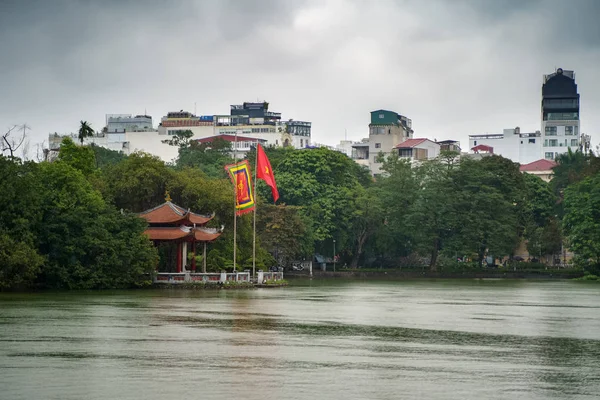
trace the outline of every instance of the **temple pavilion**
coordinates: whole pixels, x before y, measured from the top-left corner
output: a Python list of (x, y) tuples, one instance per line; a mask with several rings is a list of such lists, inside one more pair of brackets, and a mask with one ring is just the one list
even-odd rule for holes
[[(140, 217), (145, 219), (149, 225), (145, 233), (157, 246), (165, 241), (176, 245), (176, 272), (196, 272), (196, 244), (200, 242), (203, 246), (202, 272), (206, 273), (206, 244), (215, 240), (221, 235), (222, 229), (207, 228), (205, 225), (214, 217), (214, 213), (210, 215), (202, 215), (194, 213), (175, 204), (167, 196), (167, 202), (139, 214)], [(189, 265), (187, 259), (190, 251), (192, 255)]]

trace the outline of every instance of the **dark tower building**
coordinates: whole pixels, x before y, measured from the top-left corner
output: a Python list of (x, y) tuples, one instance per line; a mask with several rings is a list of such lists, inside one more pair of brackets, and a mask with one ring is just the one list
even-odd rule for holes
[(555, 73), (544, 76), (544, 82), (542, 86), (542, 113), (543, 157), (547, 159), (554, 159), (560, 154), (567, 152), (570, 147), (573, 151), (577, 150), (580, 144), (579, 137), (579, 105), (580, 97), (577, 91), (574, 71), (569, 71), (558, 68)]

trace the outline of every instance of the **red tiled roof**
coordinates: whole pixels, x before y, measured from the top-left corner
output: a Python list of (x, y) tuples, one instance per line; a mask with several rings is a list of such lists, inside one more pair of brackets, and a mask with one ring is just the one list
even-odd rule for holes
[(218, 238), (222, 234), (219, 232), (213, 232), (200, 228), (183, 229), (180, 227), (149, 227), (144, 232), (149, 238), (150, 240), (167, 241), (175, 240), (192, 241), (193, 239), (196, 241), (212, 241)]
[(400, 149), (401, 148), (413, 148), (418, 145), (429, 139), (421, 138), (414, 138), (412, 139), (408, 139), (405, 141), (395, 146), (394, 148)]
[(471, 148), (471, 150), (476, 152), (481, 151), (486, 151), (492, 153), (493, 153), (493, 147), (481, 144)]
[(520, 171), (526, 172), (529, 171), (549, 171), (557, 165), (556, 161), (541, 159), (536, 161), (526, 164), (520, 166)]
[(213, 216), (207, 216), (194, 213), (172, 203), (168, 201), (152, 209), (140, 213), (139, 216), (147, 220), (149, 224), (198, 224), (202, 225), (205, 224), (213, 218)]
[[(208, 143), (212, 142), (215, 138), (220, 138), (228, 142), (234, 142), (235, 140), (235, 135), (225, 134), (221, 134), (223, 135), (217, 135), (199, 139), (195, 140), (199, 143)], [(255, 142), (257, 141), (262, 143), (268, 141), (265, 139), (254, 138), (243, 136), (238, 135), (237, 137), (237, 141), (250, 141)]]

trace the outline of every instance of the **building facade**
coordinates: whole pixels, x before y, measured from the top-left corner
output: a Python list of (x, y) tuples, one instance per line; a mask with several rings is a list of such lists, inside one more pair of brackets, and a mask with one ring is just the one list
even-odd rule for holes
[(481, 148), (491, 148), (484, 151), (499, 155), (521, 164), (528, 164), (541, 158), (542, 146), (542, 140), (540, 131), (528, 133), (521, 133), (520, 128), (516, 127), (503, 130), (502, 134), (489, 134), (469, 135), (469, 149), (473, 152), (481, 152)]
[(368, 151), (369, 159), (369, 169), (373, 175), (380, 174), (382, 165), (380, 157), (387, 158), (392, 152), (395, 146), (413, 137), (412, 121), (406, 117), (392, 111), (384, 110), (371, 111), (371, 121), (369, 125), (369, 147)]
[(183, 131), (192, 131), (194, 140), (215, 135), (214, 134), (214, 116), (197, 116), (187, 111), (179, 110), (181, 111), (168, 112), (166, 116), (162, 117), (158, 129), (159, 135), (168, 136), (173, 136)]
[(230, 110), (230, 115), (225, 115), (215, 116), (215, 135), (226, 134), (230, 135), (236, 132), (246, 135), (265, 140), (267, 145), (277, 147), (286, 147), (291, 146), (297, 148), (303, 148), (311, 146), (311, 130), (312, 126), (311, 122), (303, 121), (298, 121), (291, 119), (282, 122), (281, 113), (269, 111), (269, 102), (245, 102), (240, 105), (231, 105)]
[(154, 131), (152, 117), (147, 115), (139, 115), (133, 116), (130, 114), (106, 114), (106, 124), (103, 131), (106, 133), (141, 132)]
[(412, 163), (425, 161), (425, 160), (437, 158), (440, 154), (440, 144), (425, 138), (415, 138), (411, 139), (408, 139), (394, 147), (394, 148), (398, 153), (399, 158), (408, 160)]
[[(220, 135), (237, 135), (252, 138), (261, 142), (264, 146), (305, 148), (311, 146), (311, 122), (291, 120), (281, 122), (281, 114), (269, 111), (267, 102), (262, 103), (244, 103), (240, 105), (231, 105), (230, 115), (204, 115), (198, 116), (184, 110), (168, 112), (161, 120), (156, 131), (152, 125), (152, 118), (146, 115), (114, 114), (106, 116), (107, 125), (103, 130), (90, 137), (84, 139), (84, 144), (92, 144), (127, 154), (140, 151), (159, 156), (164, 162), (172, 162), (178, 157), (178, 148), (164, 143), (175, 135), (184, 131), (192, 131), (191, 140), (199, 140)], [(63, 135), (49, 134), (48, 158), (55, 156), (64, 137), (68, 136), (78, 143), (77, 134)]]
[(521, 164), (528, 164), (540, 159), (553, 160), (570, 149), (574, 151), (581, 149), (583, 136), (580, 132), (580, 116), (579, 111), (580, 101), (574, 71), (569, 71), (558, 68), (553, 74), (544, 75), (542, 87), (541, 114), (541, 131), (530, 133), (521, 133), (519, 128), (511, 129), (504, 129), (502, 134), (469, 135), (469, 150), (481, 145), (492, 147), (494, 153), (510, 159)]
[(539, 177), (546, 182), (550, 182), (552, 178), (553, 174), (553, 169), (557, 164), (555, 161), (543, 159), (541, 159), (531, 163), (522, 165), (520, 167), (520, 172), (531, 174)]
[(580, 117), (579, 113), (580, 97), (577, 90), (574, 71), (569, 71), (558, 68), (554, 73), (544, 76), (544, 82), (542, 86), (542, 101), (541, 105), (543, 150), (542, 159), (553, 160), (559, 155), (565, 153), (570, 149), (574, 151), (580, 148)]

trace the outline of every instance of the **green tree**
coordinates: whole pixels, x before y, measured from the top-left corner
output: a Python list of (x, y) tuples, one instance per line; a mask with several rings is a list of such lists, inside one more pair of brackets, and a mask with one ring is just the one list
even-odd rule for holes
[(541, 254), (555, 254), (561, 250), (562, 244), (562, 239), (558, 222), (555, 215), (556, 209), (557, 198), (552, 191), (550, 185), (535, 175), (525, 174), (523, 176), (525, 184), (525, 199), (521, 217), (523, 229), (523, 236), (527, 241), (527, 249), (530, 254), (538, 256)]
[(313, 242), (310, 236), (310, 232), (299, 208), (295, 206), (261, 204), (257, 211), (257, 234), (260, 238), (261, 243), (268, 252), (274, 255), (278, 264), (285, 265), (289, 265), (291, 261), (302, 259), (312, 259), (313, 249)]
[(579, 257), (581, 262), (585, 264), (592, 263), (596, 265), (600, 265), (600, 174), (596, 174), (566, 188), (564, 195), (564, 200), (565, 214), (563, 220), (563, 226), (569, 242), (570, 247)]
[(180, 148), (185, 148), (189, 146), (191, 138), (193, 137), (193, 132), (190, 130), (180, 130), (175, 133), (170, 139), (163, 140), (162, 142), (171, 146), (176, 146)]
[(380, 188), (372, 186), (366, 189), (361, 188), (357, 189), (353, 210), (351, 230), (351, 239), (353, 240), (351, 254), (350, 268), (357, 269), (360, 259), (364, 256), (365, 247), (369, 239), (372, 239), (378, 230), (382, 228), (384, 220), (384, 208), (380, 198)]
[(377, 254), (373, 254), (371, 258), (380, 258), (384, 264), (397, 265), (400, 257), (406, 257), (414, 251), (414, 243), (413, 232), (408, 218), (410, 214), (410, 207), (415, 202), (419, 186), (414, 169), (408, 161), (400, 159), (397, 155), (393, 154), (384, 160), (382, 168), (384, 172), (377, 180), (376, 186), (380, 188), (378, 193), (383, 209), (384, 226), (376, 232), (376, 246), (370, 246)]
[(448, 250), (452, 253), (469, 254), (474, 254), (481, 267), (487, 254), (491, 254), (497, 257), (511, 255), (519, 240), (519, 231), (518, 226), (523, 186), (522, 176), (519, 172), (517, 164), (496, 155), (479, 160), (461, 160), (460, 167), (453, 170), (451, 175), (453, 190), (447, 194), (453, 197), (452, 213), (456, 219), (455, 231), (449, 242)]
[(436, 271), (439, 253), (444, 247), (446, 241), (450, 239), (457, 228), (458, 222), (455, 218), (453, 207), (454, 196), (449, 195), (452, 191), (450, 176), (450, 171), (454, 168), (454, 164), (434, 160), (424, 163), (416, 169), (416, 176), (419, 186), (414, 202), (409, 206), (407, 219), (412, 233), (416, 249), (422, 254), (428, 257), (430, 270)]
[(592, 153), (587, 154), (580, 151), (573, 152), (569, 147), (568, 152), (559, 155), (556, 160), (557, 164), (553, 169), (553, 177), (551, 182), (556, 194), (560, 193), (567, 187), (584, 179), (589, 176), (596, 174), (600, 169), (600, 160)]
[(91, 137), (94, 135), (94, 131), (91, 126), (87, 121), (80, 121), (80, 127), (78, 133), (78, 138), (80, 141), (81, 145), (83, 145), (84, 139), (87, 137)]
[(44, 263), (44, 258), (30, 245), (22, 241), (18, 241), (12, 238), (7, 233), (0, 233), (0, 290), (7, 289), (26, 288), (31, 285), (40, 270), (41, 265)]
[(191, 142), (187, 147), (180, 147), (178, 158), (176, 164), (178, 168), (185, 168), (187, 167), (198, 168), (204, 172), (208, 177), (217, 178), (226, 178), (227, 174), (224, 168), (225, 165), (233, 163), (233, 159), (231, 155), (232, 147), (231, 143), (221, 138), (216, 138), (210, 143), (205, 143)]
[(354, 196), (361, 186), (359, 176), (364, 173), (362, 168), (344, 154), (324, 148), (291, 151), (274, 169), (280, 196), (280, 202), (301, 207), (301, 213), (308, 218), (315, 241), (316, 250), (326, 254), (332, 254), (333, 239), (337, 240), (337, 249), (347, 248), (352, 242), (350, 232), (352, 220)]
[(97, 288), (126, 287), (143, 283), (147, 281), (157, 262), (156, 252), (151, 243), (143, 233), (146, 222), (135, 216), (123, 215), (113, 208), (106, 205), (99, 192), (95, 191), (81, 172), (64, 163), (41, 164), (37, 173), (40, 184), (38, 194), (42, 200), (41, 207), (43, 224), (39, 225), (37, 235), (39, 253), (47, 256), (47, 261), (43, 266), (37, 280), (41, 286), (52, 288), (86, 289)]
[(65, 137), (61, 143), (58, 156), (58, 161), (63, 162), (82, 172), (84, 175), (89, 176), (96, 168), (95, 154), (91, 147), (87, 146), (77, 146), (70, 137)]
[(122, 161), (128, 157), (123, 153), (118, 151), (112, 150), (96, 145), (92, 143), (90, 146), (94, 154), (96, 163), (96, 168), (104, 168), (104, 167), (117, 164)]
[(157, 157), (142, 153), (134, 153), (118, 164), (106, 167), (101, 172), (103, 182), (97, 186), (102, 190), (104, 198), (113, 203), (117, 208), (132, 212), (141, 212), (165, 202), (165, 194), (168, 189), (168, 183), (173, 179), (175, 172), (166, 166), (164, 162)]

